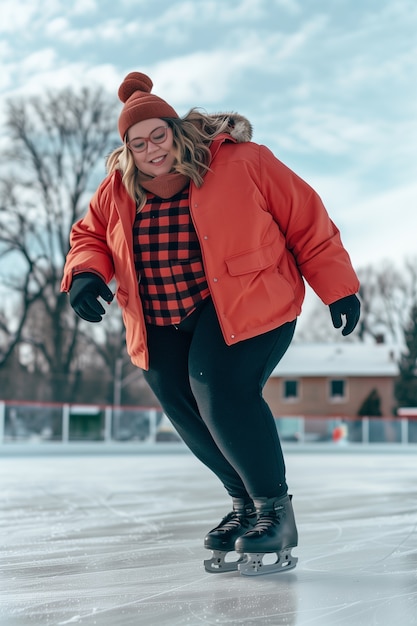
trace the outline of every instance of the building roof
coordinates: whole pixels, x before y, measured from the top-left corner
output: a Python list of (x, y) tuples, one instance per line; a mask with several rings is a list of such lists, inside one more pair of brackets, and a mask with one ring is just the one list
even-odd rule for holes
[(400, 350), (397, 345), (353, 343), (347, 341), (343, 343), (293, 343), (281, 361), (272, 372), (271, 377), (342, 376), (377, 376), (390, 377), (398, 375), (398, 367), (397, 363)]

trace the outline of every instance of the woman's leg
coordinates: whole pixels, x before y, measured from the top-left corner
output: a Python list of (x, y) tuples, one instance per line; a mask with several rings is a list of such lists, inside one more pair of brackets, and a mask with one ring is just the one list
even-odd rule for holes
[(251, 498), (279, 496), (287, 492), (284, 461), (275, 421), (269, 408), (262, 396), (262, 390), (273, 369), (283, 356), (292, 339), (295, 327), (295, 320), (267, 333), (229, 346), (225, 344), (212, 302), (201, 311), (191, 342), (188, 365), (192, 392), (197, 402), (199, 412), (221, 452), (240, 477)]
[[(148, 326), (148, 345), (150, 357), (150, 367), (148, 371), (144, 371), (144, 377), (160, 402), (164, 411), (185, 443), (199, 460), (201, 461), (217, 475), (224, 485), (228, 493), (233, 497), (248, 498), (245, 488), (238, 474), (226, 459), (218, 447), (201, 417), (190, 386), (188, 367), (189, 350), (192, 338), (192, 333), (177, 330), (172, 326), (161, 327), (155, 326)], [(189, 326), (191, 321), (186, 321)]]

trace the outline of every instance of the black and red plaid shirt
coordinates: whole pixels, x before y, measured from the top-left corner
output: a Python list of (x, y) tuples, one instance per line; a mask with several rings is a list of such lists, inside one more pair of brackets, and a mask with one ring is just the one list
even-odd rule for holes
[(209, 295), (209, 291), (203, 266), (200, 246), (192, 222), (189, 210), (189, 197), (188, 188), (166, 200), (149, 193), (147, 202), (142, 211), (137, 214), (133, 229), (135, 266), (138, 277), (140, 294), (143, 303), (145, 319), (149, 323), (159, 325), (168, 325), (177, 324), (195, 309), (198, 304)]

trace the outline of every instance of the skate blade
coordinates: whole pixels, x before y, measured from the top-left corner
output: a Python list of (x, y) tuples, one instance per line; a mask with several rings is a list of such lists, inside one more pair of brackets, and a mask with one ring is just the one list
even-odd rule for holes
[(233, 555), (234, 553), (225, 551), (213, 550), (211, 559), (204, 560), (204, 566), (206, 571), (212, 573), (223, 573), (235, 571), (239, 571), (238, 570), (239, 565), (243, 563), (246, 559), (246, 555), (236, 555), (239, 557), (236, 561), (230, 560), (226, 560), (227, 555)]
[(248, 553), (242, 562), (238, 564), (238, 569), (241, 575), (248, 576), (253, 576), (285, 572), (295, 568), (299, 558), (292, 556), (291, 551), (292, 547), (278, 552), (274, 554), (277, 556), (275, 563), (264, 563), (263, 560), (266, 554), (270, 555), (274, 553)]

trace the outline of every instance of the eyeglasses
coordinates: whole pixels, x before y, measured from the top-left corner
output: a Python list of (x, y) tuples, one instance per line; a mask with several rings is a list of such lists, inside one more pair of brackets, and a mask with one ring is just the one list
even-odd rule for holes
[(166, 139), (168, 134), (168, 126), (161, 126), (156, 128), (152, 131), (148, 137), (138, 137), (126, 142), (128, 147), (134, 152), (139, 153), (144, 152), (148, 145), (149, 140), (154, 144), (159, 144), (163, 143)]

